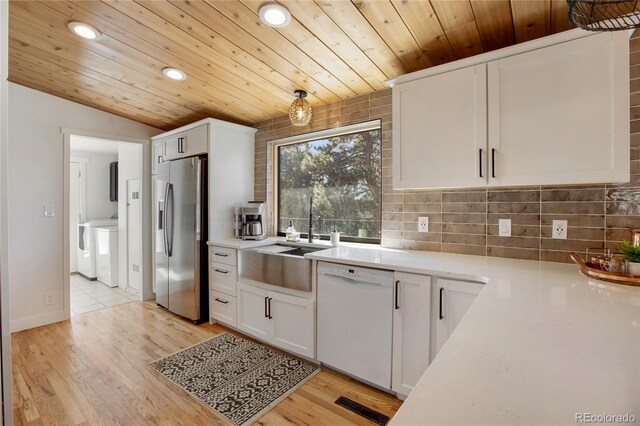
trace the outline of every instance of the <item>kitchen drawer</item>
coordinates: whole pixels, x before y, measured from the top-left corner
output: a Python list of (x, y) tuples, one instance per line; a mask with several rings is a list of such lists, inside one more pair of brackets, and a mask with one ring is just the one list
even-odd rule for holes
[(210, 262), (217, 262), (229, 265), (235, 266), (237, 263), (237, 258), (236, 249), (229, 248), (218, 246), (211, 246), (209, 252), (210, 256)]
[(215, 320), (231, 326), (236, 327), (236, 297), (230, 296), (220, 292), (214, 291), (210, 291), (210, 315), (212, 320)]
[(218, 291), (229, 295), (236, 296), (237, 268), (233, 266), (217, 262), (210, 262), (209, 278), (210, 290)]

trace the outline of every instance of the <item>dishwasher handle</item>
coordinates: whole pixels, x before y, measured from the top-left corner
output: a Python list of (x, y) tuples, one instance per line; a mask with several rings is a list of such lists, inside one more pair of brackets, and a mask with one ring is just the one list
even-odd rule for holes
[(363, 280), (353, 278), (346, 276), (324, 272), (322, 275), (337, 278), (344, 280), (353, 285), (362, 285), (379, 286), (383, 286), (383, 284), (376, 282), (365, 281)]

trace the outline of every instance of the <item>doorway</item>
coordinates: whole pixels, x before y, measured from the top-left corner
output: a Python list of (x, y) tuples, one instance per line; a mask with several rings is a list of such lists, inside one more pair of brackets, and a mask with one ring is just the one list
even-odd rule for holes
[(78, 269), (77, 252), (78, 248), (76, 243), (78, 240), (78, 223), (86, 219), (86, 159), (80, 158), (72, 158), (70, 164), (70, 204), (69, 208), (70, 222), (70, 241), (75, 243), (70, 244), (70, 257), (71, 261), (70, 268), (71, 273), (77, 273)]
[(69, 217), (69, 271), (70, 317), (142, 299), (142, 209), (140, 204), (141, 192), (143, 145), (136, 143), (83, 136), (70, 134), (69, 191), (68, 205)]

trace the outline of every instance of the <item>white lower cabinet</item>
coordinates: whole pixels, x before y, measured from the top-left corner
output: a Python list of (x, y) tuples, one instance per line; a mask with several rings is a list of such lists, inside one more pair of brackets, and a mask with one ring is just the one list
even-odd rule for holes
[(235, 327), (237, 326), (236, 317), (236, 297), (231, 296), (217, 291), (210, 291), (210, 296), (211, 318), (231, 326)]
[(409, 394), (427, 368), (430, 362), (430, 342), (431, 334), (430, 330), (431, 308), (431, 276), (420, 275), (396, 272), (394, 275), (395, 283), (393, 327), (393, 351), (392, 390), (405, 397)]
[(210, 290), (219, 291), (234, 296), (236, 295), (237, 267), (215, 262), (211, 262), (210, 265), (209, 276)]
[(313, 300), (293, 296), (267, 290), (238, 281), (237, 289), (238, 299), (238, 316), (237, 325), (238, 329), (283, 349), (311, 358), (315, 357), (315, 308)]
[(237, 311), (238, 315), (237, 324), (238, 329), (261, 339), (268, 341), (271, 334), (269, 330), (269, 321), (267, 312), (268, 300), (266, 290), (240, 282), (238, 282), (237, 287), (238, 306)]
[(448, 280), (448, 279), (435, 278), (434, 293), (433, 301), (432, 305), (435, 334), (433, 357), (437, 354), (475, 300), (477, 296), (483, 288), (483, 284), (477, 283)]
[(270, 310), (270, 320), (272, 327), (272, 343), (277, 346), (282, 348), (311, 358), (315, 356), (315, 316), (313, 300), (272, 292), (267, 292), (267, 296), (271, 298), (269, 302)]
[(424, 275), (396, 272), (394, 276), (395, 282), (393, 328), (393, 352), (392, 389), (401, 397), (406, 397), (413, 389), (426, 370), (430, 363), (466, 313), (483, 287), (483, 284), (450, 280)]
[(209, 247), (209, 289), (210, 293), (209, 308), (210, 322), (217, 321), (233, 327), (237, 327), (237, 282), (236, 249), (214, 246)]

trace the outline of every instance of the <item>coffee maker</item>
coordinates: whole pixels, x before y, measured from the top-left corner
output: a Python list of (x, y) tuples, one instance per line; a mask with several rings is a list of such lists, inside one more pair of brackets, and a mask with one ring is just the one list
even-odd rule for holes
[(242, 210), (243, 224), (242, 231), (242, 240), (264, 240), (267, 236), (266, 204), (262, 201), (249, 201), (247, 204), (243, 205)]

